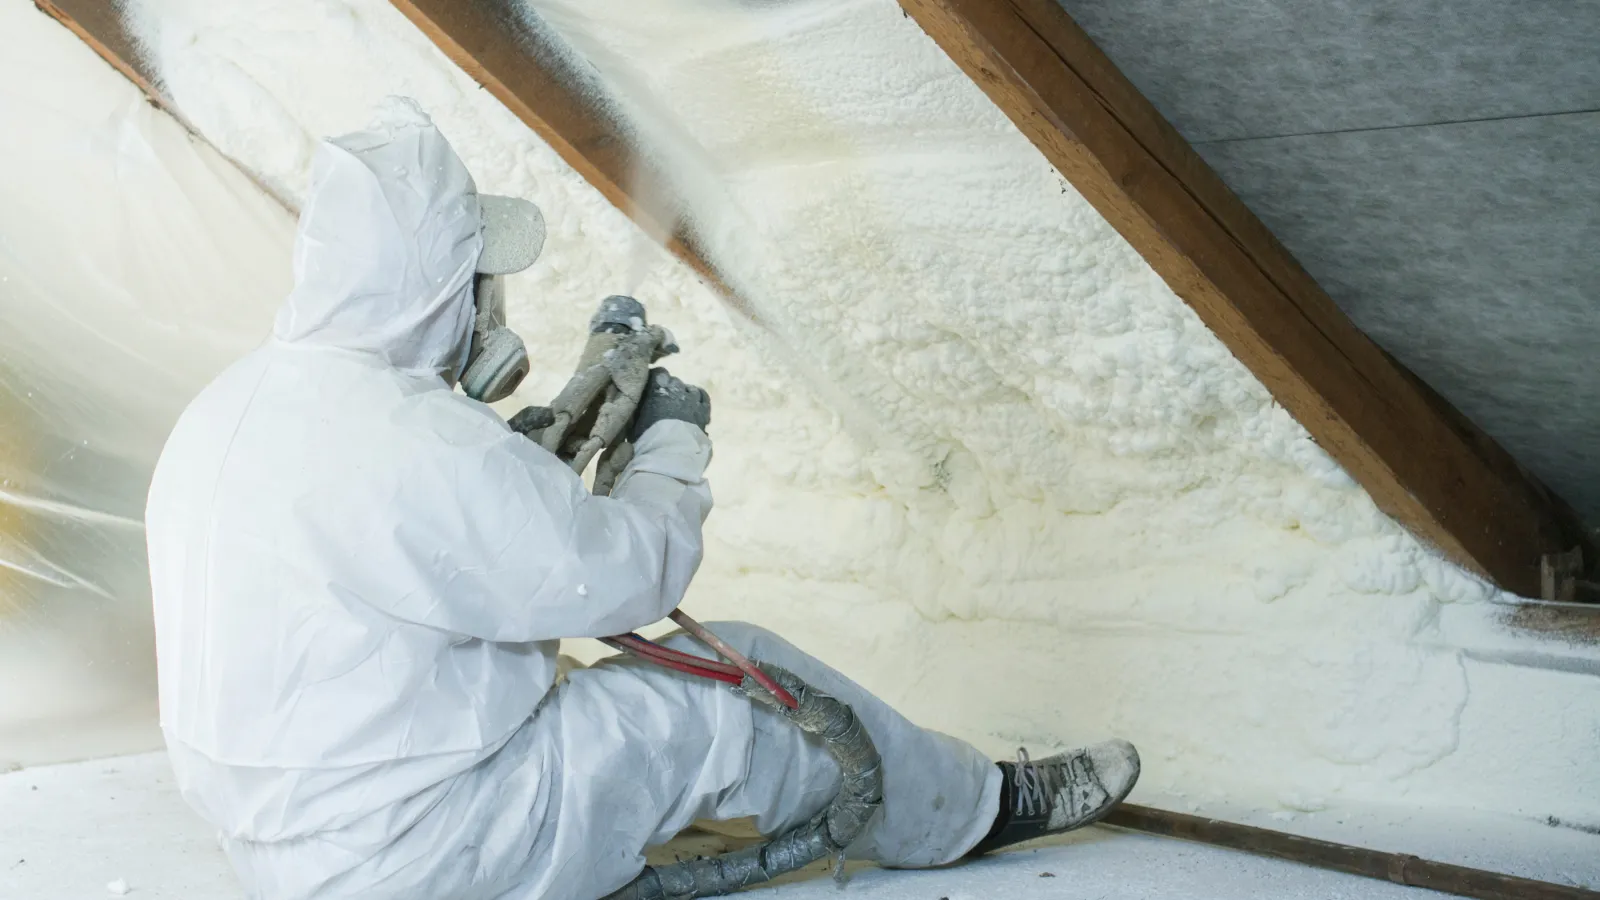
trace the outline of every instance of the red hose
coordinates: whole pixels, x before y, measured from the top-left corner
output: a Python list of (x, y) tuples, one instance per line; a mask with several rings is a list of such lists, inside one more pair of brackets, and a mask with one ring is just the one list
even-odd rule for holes
[(747, 675), (789, 709), (798, 709), (798, 702), (795, 698), (730, 645), (685, 614), (675, 611), (670, 617), (691, 634), (731, 660), (732, 664), (703, 658), (654, 643), (636, 634), (619, 635), (600, 639), (607, 645), (678, 672), (735, 685), (742, 684)]
[(653, 658), (663, 658), (726, 675), (742, 675), (742, 671), (733, 665), (683, 652), (649, 641), (636, 634), (631, 633), (613, 638), (622, 648)]
[(645, 657), (651, 662), (660, 666), (687, 674), (721, 682), (736, 686), (743, 683), (743, 676), (725, 674), (691, 665), (667, 658)]
[(740, 685), (744, 675), (734, 667), (671, 650), (634, 635), (624, 635), (601, 640), (608, 645), (669, 669), (694, 676), (710, 679), (733, 685)]
[(735, 649), (699, 623), (680, 610), (676, 610), (669, 615), (672, 620), (730, 660), (739, 670), (748, 675), (784, 705), (792, 710), (798, 708), (798, 701), (787, 691)]

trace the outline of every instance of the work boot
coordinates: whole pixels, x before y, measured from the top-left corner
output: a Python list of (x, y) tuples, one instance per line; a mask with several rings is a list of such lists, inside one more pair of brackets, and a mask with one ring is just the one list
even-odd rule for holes
[(1124, 740), (1111, 740), (1036, 761), (1031, 760), (1025, 750), (1019, 750), (1017, 762), (999, 762), (1004, 781), (999, 814), (991, 831), (969, 854), (975, 856), (1033, 839), (1074, 830), (1099, 821), (1131, 792), (1140, 774), (1140, 759), (1133, 745)]

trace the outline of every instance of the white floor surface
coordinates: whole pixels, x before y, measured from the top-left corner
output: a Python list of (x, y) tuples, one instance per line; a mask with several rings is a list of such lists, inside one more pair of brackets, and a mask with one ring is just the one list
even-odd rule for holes
[[(0, 776), (0, 897), (4, 900), (80, 900), (117, 895), (114, 888), (127, 887), (127, 896), (152, 900), (239, 900), (243, 895), (207, 828), (182, 804), (163, 754), (144, 755), (21, 770)], [(1275, 900), (1357, 898), (1424, 900), (1437, 894), (1218, 849), (1096, 827), (1049, 846), (1014, 851), (969, 864), (936, 871), (910, 872), (856, 868), (843, 893), (821, 872), (758, 893), (783, 900), (854, 898), (858, 900), (1079, 900), (1140, 897), (1149, 900)], [(720, 838), (705, 836), (683, 840), (680, 853), (708, 849)]]

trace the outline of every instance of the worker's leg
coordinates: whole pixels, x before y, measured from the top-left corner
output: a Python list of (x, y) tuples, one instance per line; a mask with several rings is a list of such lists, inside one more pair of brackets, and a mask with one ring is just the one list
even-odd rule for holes
[[(852, 855), (888, 866), (915, 867), (939, 865), (956, 860), (973, 847), (993, 824), (1000, 801), (1001, 778), (996, 764), (970, 744), (918, 726), (841, 674), (768, 631), (745, 623), (721, 622), (706, 627), (754, 660), (773, 663), (797, 674), (810, 685), (847, 703), (864, 723), (884, 763), (884, 803), (881, 817), (852, 849)], [(783, 744), (830, 779), (820, 803), (783, 821), (761, 822), (764, 833), (771, 834), (805, 821), (836, 794), (839, 772), (820, 744), (777, 716), (761, 709), (757, 733), (758, 750), (767, 743)], [(676, 649), (712, 655), (690, 636), (678, 635), (665, 641)], [(756, 765), (751, 775), (762, 778), (782, 777), (782, 772)], [(737, 818), (745, 814), (711, 816), (719, 819)]]
[[(545, 827), (554, 831), (547, 858), (571, 870), (545, 881), (552, 895), (564, 895), (566, 877), (583, 880), (602, 893), (628, 881), (642, 866), (642, 849), (666, 841), (696, 820), (754, 818), (762, 832), (774, 835), (817, 814), (837, 792), (838, 768), (819, 743), (776, 715), (717, 683), (675, 673), (626, 657), (574, 672), (538, 716), (537, 726), (558, 730), (559, 763), (549, 775), (561, 781)], [(966, 743), (915, 726), (849, 680), (767, 632), (736, 622), (708, 626), (752, 658), (777, 664), (850, 705), (861, 718), (884, 760), (884, 807), (851, 854), (892, 866), (934, 866), (958, 859), (989, 833), (999, 807), (1002, 778), (996, 765)], [(678, 649), (710, 655), (689, 637), (677, 636), (665, 642)]]

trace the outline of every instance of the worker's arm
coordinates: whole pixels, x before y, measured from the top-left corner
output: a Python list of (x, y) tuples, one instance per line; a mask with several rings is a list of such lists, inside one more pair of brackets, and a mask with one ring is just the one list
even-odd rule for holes
[(634, 447), (635, 454), (608, 497), (594, 497), (584, 490), (580, 526), (610, 533), (618, 516), (650, 523), (640, 526), (633, 539), (638, 566), (610, 566), (603, 539), (579, 536), (574, 548), (591, 559), (592, 580), (586, 593), (596, 598), (596, 583), (605, 595), (589, 611), (580, 625), (562, 637), (601, 637), (632, 631), (667, 617), (681, 602), (703, 556), (702, 526), (712, 506), (712, 496), (703, 474), (712, 456), (711, 442), (699, 427), (680, 420), (663, 420), (644, 432)]
[(392, 524), (401, 557), (424, 570), (396, 583), (432, 585), (431, 596), (412, 591), (382, 600), (396, 617), (498, 643), (616, 635), (659, 621), (678, 606), (702, 557), (702, 524), (712, 505), (703, 473), (711, 458), (711, 444), (702, 430), (687, 422), (668, 420), (653, 425), (636, 444), (636, 454), (609, 497), (594, 497), (570, 468), (532, 442), (498, 424), (494, 435), (457, 421), (457, 440), (438, 458), (414, 465), (399, 489), (411, 499), (400, 506), (430, 512), (404, 516)]

